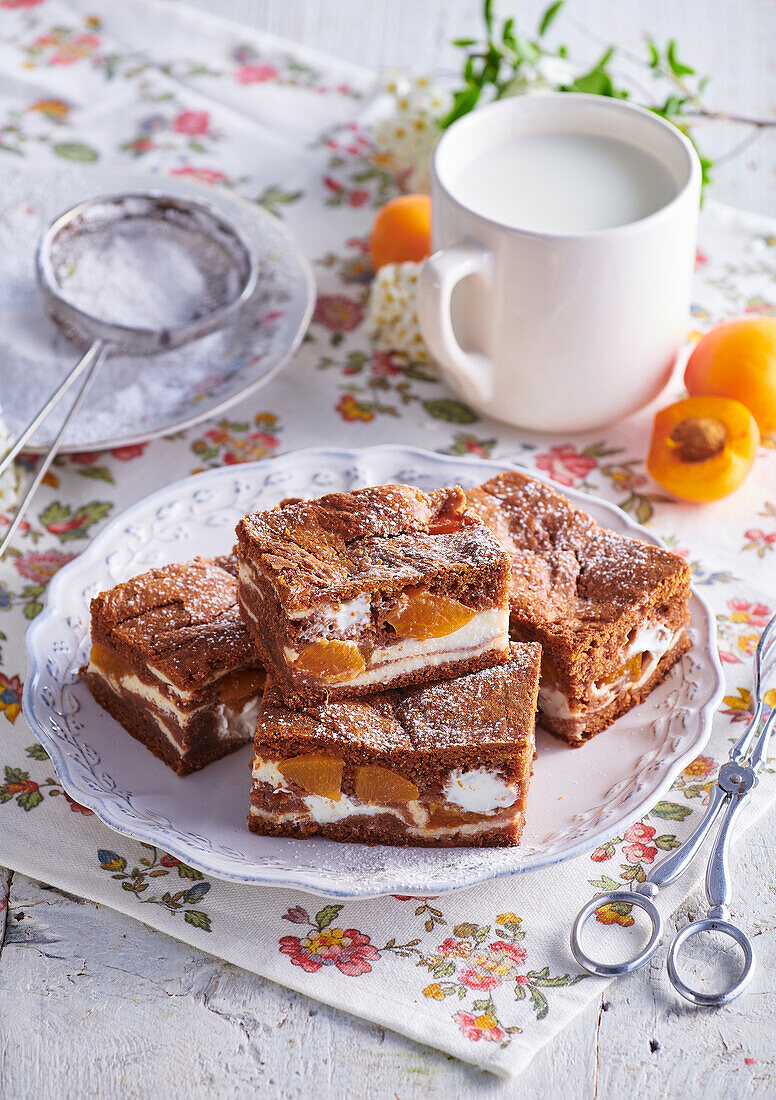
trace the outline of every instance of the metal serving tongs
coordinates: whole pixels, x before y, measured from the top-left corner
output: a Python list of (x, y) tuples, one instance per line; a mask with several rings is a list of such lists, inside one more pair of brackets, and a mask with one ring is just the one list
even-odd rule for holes
[[(753, 975), (754, 957), (751, 943), (745, 933), (728, 921), (731, 890), (729, 875), (729, 847), (732, 828), (745, 799), (755, 786), (766, 758), (769, 737), (776, 723), (776, 706), (770, 710), (757, 737), (764, 710), (765, 681), (768, 673), (776, 671), (776, 619), (775, 615), (764, 629), (756, 650), (754, 666), (754, 713), (746, 729), (730, 752), (730, 760), (720, 768), (705, 816), (692, 835), (677, 849), (654, 868), (643, 883), (630, 890), (616, 890), (596, 895), (579, 912), (571, 933), (571, 951), (580, 966), (595, 975), (611, 977), (635, 972), (654, 956), (663, 938), (663, 920), (653, 900), (661, 887), (673, 883), (689, 866), (718, 817), (722, 819), (707, 865), (705, 888), (710, 907), (705, 918), (692, 922), (677, 933), (668, 951), (667, 968), (670, 982), (680, 995), (699, 1006), (718, 1006), (730, 1002), (744, 990)], [(604, 964), (593, 959), (581, 948), (580, 935), (585, 921), (604, 904), (629, 903), (643, 910), (651, 919), (652, 933), (644, 949), (632, 959), (616, 964)], [(704, 932), (719, 932), (735, 941), (743, 951), (743, 968), (739, 978), (731, 985), (717, 993), (704, 993), (691, 988), (678, 974), (677, 963), (679, 952), (689, 938)]]

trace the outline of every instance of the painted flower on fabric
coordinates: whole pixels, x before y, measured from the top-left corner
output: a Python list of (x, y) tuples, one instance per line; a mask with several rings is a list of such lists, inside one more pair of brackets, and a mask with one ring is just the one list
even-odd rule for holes
[(473, 1041), (485, 1040), (502, 1043), (507, 1037), (506, 1032), (499, 1027), (497, 1019), (490, 1013), (486, 1013), (476, 1016), (468, 1012), (460, 1011), (452, 1015), (464, 1036)]
[(21, 576), (37, 584), (45, 586), (58, 571), (62, 567), (74, 559), (75, 555), (63, 553), (57, 550), (31, 551), (23, 555), (14, 557), (14, 565)]
[(244, 64), (235, 73), (235, 78), (240, 84), (247, 85), (258, 83), (265, 83), (277, 80), (279, 75), (278, 70), (273, 66), (269, 64)]
[(0, 710), (9, 722), (14, 723), (21, 710), (21, 702), (23, 687), (22, 682), (18, 676), (9, 676), (0, 672)]
[(716, 763), (713, 758), (705, 756), (699, 756), (689, 764), (683, 771), (683, 775), (693, 778), (702, 778), (714, 772), (716, 767)]
[(624, 857), (630, 862), (634, 864), (639, 863), (649, 863), (653, 862), (658, 850), (656, 846), (650, 845), (646, 845), (640, 842), (638, 842), (624, 846), (622, 850)]
[(457, 940), (452, 937), (448, 937), (438, 948), (439, 954), (450, 957), (466, 958), (470, 956), (472, 948), (471, 944), (464, 940)]
[(93, 451), (87, 451), (85, 452), (74, 452), (69, 455), (69, 459), (73, 464), (86, 467), (90, 466), (96, 463), (100, 457), (99, 452)]
[(114, 448), (110, 451), (111, 456), (120, 461), (129, 461), (134, 459), (143, 455), (148, 445), (147, 443), (136, 443)]
[(622, 849), (623, 855), (629, 862), (634, 863), (644, 862), (649, 863), (653, 862), (658, 850), (657, 846), (649, 843), (656, 835), (656, 829), (638, 821), (624, 831), (623, 840), (628, 842)]
[(79, 813), (85, 816), (93, 816), (93, 811), (75, 801), (66, 791), (63, 791), (64, 796), (70, 807), (70, 810), (75, 813)]
[(338, 294), (332, 295), (320, 295), (317, 300), (313, 320), (333, 331), (340, 332), (348, 332), (353, 330), (361, 323), (364, 313), (363, 308), (357, 300)]
[(622, 902), (604, 904), (595, 911), (596, 920), (600, 923), (606, 925), (618, 924), (622, 927), (629, 927), (634, 925), (635, 921), (631, 915), (632, 905)]
[(32, 103), (27, 110), (38, 113), (53, 122), (60, 123), (66, 120), (71, 109), (70, 105), (65, 100), (57, 98), (42, 98)]
[(100, 45), (100, 40), (98, 36), (91, 33), (81, 33), (75, 34), (64, 28), (54, 28), (51, 32), (39, 37), (32, 46), (32, 53), (42, 53), (49, 50), (48, 62), (49, 66), (68, 66), (91, 57)]
[(369, 422), (375, 419), (375, 415), (371, 403), (359, 402), (355, 395), (351, 393), (345, 393), (335, 407), (335, 409), (345, 421), (351, 422), (356, 421)]
[(190, 178), (211, 185), (216, 185), (225, 182), (227, 177), (222, 171), (211, 168), (188, 165), (171, 170), (170, 175), (180, 177)]
[(490, 990), (515, 977), (517, 966), (525, 960), (526, 954), (524, 949), (502, 941), (495, 941), (486, 948), (475, 949), (468, 959), (468, 966), (459, 971), (459, 981), (472, 990)]
[(626, 841), (635, 842), (649, 841), (656, 835), (656, 828), (646, 825), (642, 821), (637, 821), (625, 830), (623, 836)]
[(596, 460), (588, 455), (579, 452), (574, 444), (564, 444), (551, 447), (548, 452), (537, 455), (536, 460), (536, 467), (548, 473), (553, 480), (565, 486), (570, 487), (587, 475), (593, 469), (597, 466)]
[(37, 6), (44, 2), (44, 0), (0, 0), (0, 9), (7, 10), (14, 10), (30, 8)]
[(173, 128), (175, 132), (192, 136), (202, 136), (208, 134), (210, 127), (210, 117), (208, 111), (196, 110), (187, 110), (179, 113), (173, 121)]
[(501, 940), (497, 940), (492, 942), (489, 946), (491, 951), (496, 955), (500, 955), (517, 965), (522, 964), (526, 958), (526, 950), (512, 943)]
[(310, 918), (306, 910), (305, 910), (300, 906), (295, 906), (287, 910), (282, 919), (287, 920), (293, 923), (309, 923)]
[(312, 931), (306, 939), (293, 936), (282, 936), (279, 941), (281, 953), (287, 954), (293, 964), (310, 973), (316, 972), (323, 966), (334, 966), (342, 973), (349, 976), (357, 976), (371, 972), (371, 962), (380, 958), (380, 954), (370, 941), (370, 937), (355, 929), (327, 928)]

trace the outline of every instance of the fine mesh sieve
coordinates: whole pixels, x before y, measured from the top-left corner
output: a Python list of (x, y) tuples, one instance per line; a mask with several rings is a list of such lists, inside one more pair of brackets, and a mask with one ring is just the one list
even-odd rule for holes
[(1, 558), (69, 427), (83, 405), (88, 389), (108, 355), (117, 351), (125, 355), (152, 355), (184, 344), (218, 330), (232, 318), (255, 290), (258, 271), (256, 258), (238, 230), (209, 205), (153, 192), (137, 192), (100, 197), (80, 204), (55, 219), (41, 239), (36, 254), (36, 275), (49, 313), (67, 336), (88, 347), (84, 355), (35, 415), (0, 464), (0, 474), (11, 463), (47, 416), (79, 378), (83, 380), (73, 403), (0, 544)]

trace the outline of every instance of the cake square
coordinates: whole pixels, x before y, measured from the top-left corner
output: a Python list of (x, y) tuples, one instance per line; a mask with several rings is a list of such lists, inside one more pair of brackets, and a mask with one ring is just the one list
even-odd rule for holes
[(153, 569), (96, 596), (91, 602), (92, 649), (82, 673), (91, 694), (125, 729), (180, 775), (188, 774), (248, 743), (253, 735), (265, 673), (256, 656), (237, 607), (236, 557), (194, 560)]
[(541, 725), (577, 747), (644, 699), (665, 677), (690, 644), (685, 628), (689, 621), (690, 570), (683, 558), (662, 548), (606, 530), (549, 486), (518, 471), (505, 472), (466, 494), (468, 507), (480, 515), (511, 559), (510, 630), (514, 640), (540, 642), (543, 653), (539, 706)]
[(519, 843), (534, 752), (534, 725), (541, 655), (540, 645), (513, 643), (507, 662), (442, 681), (299, 709), (288, 708), (274, 684), (268, 680), (256, 728), (249, 827), (256, 833), (296, 837), (319, 836), (341, 841), (408, 846), (507, 846)]
[(479, 517), (465, 511), (465, 497), (461, 488), (441, 489), (428, 495), (408, 485), (385, 485), (303, 501), (291, 500), (270, 511), (248, 514), (237, 527), (240, 608), (259, 655), (272, 678), (274, 687), (291, 706), (378, 692), (396, 686), (455, 676), (505, 660), (508, 649), (508, 595), (509, 559)]

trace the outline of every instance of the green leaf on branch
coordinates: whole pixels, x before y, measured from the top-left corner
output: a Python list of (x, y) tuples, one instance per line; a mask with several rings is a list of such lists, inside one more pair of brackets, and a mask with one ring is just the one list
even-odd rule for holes
[(538, 33), (539, 37), (543, 37), (553, 23), (563, 6), (564, 0), (556, 0), (556, 2), (551, 4), (544, 12), (539, 23)]

